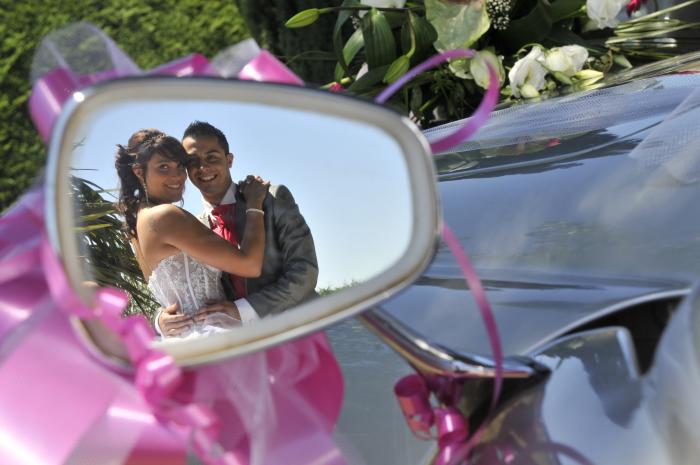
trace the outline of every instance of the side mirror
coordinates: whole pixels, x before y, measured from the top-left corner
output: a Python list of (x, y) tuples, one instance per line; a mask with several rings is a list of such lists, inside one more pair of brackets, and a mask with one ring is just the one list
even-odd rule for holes
[[(189, 337), (167, 337), (155, 342), (183, 364), (202, 363), (258, 350), (311, 332), (356, 314), (403, 288), (420, 274), (434, 254), (440, 217), (430, 150), (419, 130), (406, 118), (380, 106), (346, 96), (281, 85), (214, 79), (157, 78), (120, 79), (75, 94), (55, 126), (50, 151), (46, 213), (49, 235), (75, 291), (89, 303), (95, 285), (115, 285), (132, 294), (129, 312), (142, 312), (153, 318), (158, 308), (190, 299), (200, 307), (202, 298), (219, 294), (201, 290), (216, 283), (196, 281), (216, 276), (215, 272), (175, 279), (172, 271), (160, 271), (162, 281), (172, 278), (167, 293), (149, 289), (134, 254), (144, 248), (121, 231), (123, 216), (113, 207), (119, 196), (120, 181), (114, 166), (117, 144), (126, 145), (130, 136), (139, 129), (156, 128), (181, 140), (184, 130), (195, 120), (209, 122), (224, 133), (234, 156), (231, 170), (233, 182), (252, 173), (286, 188), (271, 188), (272, 203), (265, 203), (266, 244), (261, 277), (245, 279), (248, 292), (243, 296), (227, 293), (229, 299), (245, 297), (261, 319), (252, 323)], [(206, 224), (201, 194), (189, 180), (182, 196), (182, 207)], [(167, 243), (160, 255), (147, 252), (150, 272), (159, 267), (162, 260), (184, 252)], [(172, 259), (188, 268), (210, 269), (204, 259), (187, 255)], [(299, 245), (306, 225), (313, 239), (310, 247)], [(287, 270), (314, 266), (317, 272), (287, 274)], [(181, 185), (165, 180), (165, 189), (178, 190)], [(301, 296), (288, 289), (301, 286), (306, 289)]]

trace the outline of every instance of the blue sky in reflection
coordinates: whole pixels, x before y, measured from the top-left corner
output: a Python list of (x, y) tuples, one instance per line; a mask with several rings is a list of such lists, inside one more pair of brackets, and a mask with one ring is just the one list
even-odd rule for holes
[[(399, 145), (388, 135), (369, 124), (318, 114), (263, 105), (232, 102), (190, 102), (141, 101), (113, 105), (91, 118), (82, 129), (72, 166), (81, 170), (74, 173), (106, 188), (117, 188), (118, 182), (113, 163), (117, 144), (125, 144), (132, 133), (139, 129), (153, 127), (179, 138), (189, 123), (195, 120), (206, 121), (221, 129), (227, 137), (234, 160), (231, 174), (235, 182), (249, 174), (257, 174), (275, 184), (284, 184), (291, 190), (314, 236), (320, 271), (318, 287), (333, 287), (375, 276), (402, 256), (407, 247), (412, 223), (408, 176)], [(198, 190), (188, 181), (184, 197), (184, 207), (195, 215), (202, 209), (202, 202)]]

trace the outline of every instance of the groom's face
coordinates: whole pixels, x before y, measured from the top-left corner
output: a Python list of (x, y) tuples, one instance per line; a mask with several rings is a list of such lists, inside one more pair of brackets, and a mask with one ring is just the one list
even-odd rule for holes
[(224, 151), (215, 137), (204, 136), (206, 137), (186, 137), (182, 143), (188, 155), (187, 164), (187, 170), (190, 181), (197, 187), (208, 202), (218, 204), (223, 198), (232, 182), (230, 172), (233, 160), (233, 155)]

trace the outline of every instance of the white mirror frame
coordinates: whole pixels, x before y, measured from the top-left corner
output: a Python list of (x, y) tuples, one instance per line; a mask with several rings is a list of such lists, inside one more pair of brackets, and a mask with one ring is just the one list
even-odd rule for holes
[(75, 214), (71, 200), (68, 171), (72, 160), (72, 144), (82, 123), (95, 112), (111, 104), (128, 101), (162, 99), (166, 100), (258, 103), (334, 116), (365, 123), (385, 132), (400, 145), (406, 162), (412, 199), (412, 232), (406, 253), (390, 268), (378, 275), (353, 287), (300, 304), (290, 311), (260, 321), (242, 331), (218, 334), (187, 341), (153, 342), (174, 356), (180, 365), (198, 365), (252, 352), (305, 335), (357, 314), (392, 295), (415, 280), (430, 262), (436, 249), (441, 218), (434, 167), (428, 142), (416, 126), (407, 118), (389, 109), (360, 99), (302, 87), (277, 84), (206, 78), (143, 77), (114, 80), (73, 94), (53, 128), (46, 176), (45, 209), (48, 235), (74, 291), (86, 302), (92, 302), (92, 291), (81, 284), (87, 279), (78, 258), (78, 243), (74, 234)]

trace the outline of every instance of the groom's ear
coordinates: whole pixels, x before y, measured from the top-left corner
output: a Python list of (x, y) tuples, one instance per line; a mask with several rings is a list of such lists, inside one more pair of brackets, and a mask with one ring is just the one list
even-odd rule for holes
[(234, 159), (234, 155), (231, 153), (227, 153), (226, 157), (227, 159), (228, 164), (228, 168), (231, 168)]

